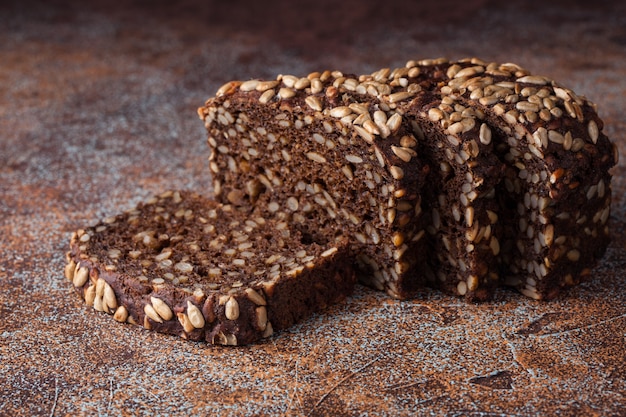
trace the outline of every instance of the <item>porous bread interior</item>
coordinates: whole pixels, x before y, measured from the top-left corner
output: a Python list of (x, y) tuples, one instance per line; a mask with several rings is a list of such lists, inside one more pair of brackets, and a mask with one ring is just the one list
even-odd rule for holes
[(187, 193), (165, 193), (166, 197), (157, 197), (123, 214), (100, 223), (82, 232), (80, 250), (111, 270), (137, 278), (139, 282), (160, 284), (167, 283), (191, 291), (198, 288), (208, 291), (272, 281), (284, 273), (318, 260), (324, 252), (335, 247), (322, 246), (314, 241), (302, 238), (297, 231), (291, 230), (285, 222), (268, 220), (241, 212), (229, 205), (224, 205)]

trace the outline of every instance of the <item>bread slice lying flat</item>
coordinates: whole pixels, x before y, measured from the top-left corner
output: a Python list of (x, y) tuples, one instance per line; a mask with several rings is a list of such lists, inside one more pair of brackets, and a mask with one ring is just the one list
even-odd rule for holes
[(342, 299), (353, 291), (355, 276), (348, 254), (346, 241), (340, 236), (333, 241), (317, 242), (292, 229), (287, 222), (262, 218), (187, 192), (167, 192), (132, 210), (75, 233), (72, 238), (65, 274), (89, 306), (113, 315), (117, 321), (138, 324), (152, 330), (216, 344), (231, 345), (251, 343), (289, 326), (308, 315)]

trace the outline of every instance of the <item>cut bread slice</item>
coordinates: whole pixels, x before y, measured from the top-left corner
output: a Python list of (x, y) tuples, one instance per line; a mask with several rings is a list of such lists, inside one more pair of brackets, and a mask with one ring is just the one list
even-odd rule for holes
[(180, 191), (169, 191), (134, 209), (75, 233), (72, 238), (65, 274), (90, 307), (113, 315), (116, 320), (141, 325), (148, 329), (215, 344), (230, 345), (248, 344), (287, 327), (332, 303), (336, 303), (352, 292), (355, 282), (355, 275), (344, 238), (340, 235), (330, 241), (317, 241), (296, 231), (285, 221), (267, 219), (239, 211), (231, 205), (222, 205), (196, 194)]

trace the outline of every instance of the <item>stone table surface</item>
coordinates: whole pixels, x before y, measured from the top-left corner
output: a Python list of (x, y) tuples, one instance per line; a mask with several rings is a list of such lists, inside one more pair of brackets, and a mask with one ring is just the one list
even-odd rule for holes
[(127, 209), (157, 193), (174, 188), (210, 193), (205, 132), (195, 110), (226, 81), (334, 69), (358, 73), (403, 65), (409, 59), (477, 56), (487, 60), (518, 63), (535, 73), (550, 76), (597, 103), (608, 134), (626, 154), (626, 6), (624, 2), (508, 1), (469, 0), (464, 2), (337, 1), (126, 1), (122, 7), (103, 0), (89, 2), (20, 0), (0, 2), (0, 415), (48, 416), (83, 415), (290, 415), (595, 416), (626, 416), (626, 177), (623, 163), (614, 168), (613, 240), (601, 264), (593, 270), (592, 279), (550, 302), (534, 302), (512, 291), (500, 290), (492, 302), (475, 305), (430, 290), (413, 300), (399, 301), (362, 287), (351, 298), (259, 344), (235, 348), (208, 346), (122, 324), (85, 306), (62, 275), (70, 232)]

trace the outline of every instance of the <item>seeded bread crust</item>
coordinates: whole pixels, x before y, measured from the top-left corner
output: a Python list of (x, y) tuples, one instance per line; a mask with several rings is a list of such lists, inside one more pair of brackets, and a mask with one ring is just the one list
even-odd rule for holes
[(175, 191), (167, 192), (128, 212), (105, 220), (92, 227), (76, 232), (72, 238), (65, 275), (90, 307), (113, 315), (115, 320), (141, 325), (145, 328), (189, 339), (224, 345), (238, 345), (252, 343), (290, 325), (329, 305), (339, 301), (352, 292), (356, 279), (347, 255), (347, 245), (341, 236), (323, 245), (304, 239), (285, 222), (264, 219), (239, 212), (230, 205), (222, 205), (195, 194)]
[(609, 170), (617, 161), (617, 150), (603, 133), (594, 104), (547, 78), (533, 75), (515, 64), (487, 63), (474, 58), (455, 62), (440, 60), (409, 61), (404, 68), (383, 69), (370, 75), (354, 76), (335, 71), (316, 72), (304, 77), (280, 75), (274, 80), (234, 81), (226, 84), (198, 112), (207, 129), (215, 193), (221, 201), (251, 209), (266, 216), (286, 219), (298, 229), (332, 237), (333, 230), (341, 230), (351, 236), (352, 248), (364, 273), (362, 281), (401, 299), (410, 296), (425, 283), (474, 300), (488, 299), (497, 285), (511, 285), (534, 299), (554, 298), (562, 288), (574, 285), (586, 276), (608, 246), (611, 191)]

